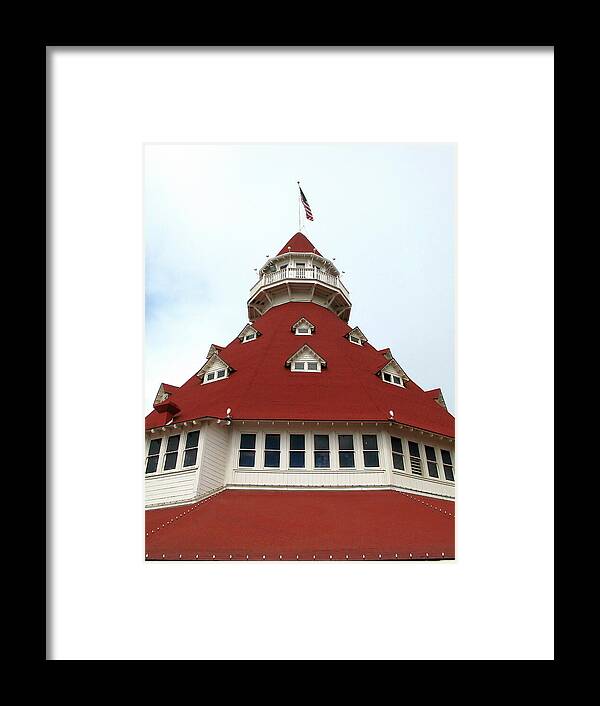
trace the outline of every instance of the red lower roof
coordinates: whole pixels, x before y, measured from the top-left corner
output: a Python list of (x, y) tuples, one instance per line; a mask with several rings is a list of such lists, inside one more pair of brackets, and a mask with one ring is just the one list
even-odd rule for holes
[(146, 511), (146, 559), (151, 560), (315, 560), (454, 559), (454, 502), (389, 490), (349, 491), (295, 491), (227, 490), (194, 504)]

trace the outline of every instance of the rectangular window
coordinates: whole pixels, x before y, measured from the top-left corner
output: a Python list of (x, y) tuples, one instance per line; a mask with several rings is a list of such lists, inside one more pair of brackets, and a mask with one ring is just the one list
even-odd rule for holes
[(180, 435), (175, 435), (169, 437), (167, 441), (167, 446), (164, 463), (164, 470), (166, 471), (174, 469), (176, 467), (177, 463), (178, 452), (180, 439)]
[(296, 329), (296, 333), (299, 335), (309, 335), (310, 333), (310, 329), (305, 327), (301, 327), (303, 328), (298, 328)]
[(400, 377), (398, 376), (392, 375), (392, 379), (394, 383), (398, 385), (402, 385), (402, 381)]
[(317, 371), (318, 369), (318, 363), (314, 362), (308, 362), (307, 365), (307, 370), (312, 371)]
[(428, 474), (430, 477), (439, 478), (439, 474), (436, 456), (435, 448), (425, 445), (425, 449), (427, 460)]
[(314, 468), (330, 468), (330, 454), (329, 435), (325, 434), (314, 434)]
[(294, 370), (304, 370), (304, 362), (295, 362), (294, 365)]
[(441, 454), (442, 458), (444, 473), (446, 480), (450, 481), (454, 481), (454, 477), (452, 459), (449, 451), (445, 450), (441, 450)]
[(388, 382), (392, 382), (392, 378), (390, 374), (384, 372), (383, 375), (384, 380)]
[(255, 465), (256, 434), (252, 433), (242, 433), (240, 440), (239, 463), (239, 467), (254, 467)]
[(225, 372), (227, 372), (223, 369), (218, 371), (217, 372), (217, 378), (222, 378), (225, 376)]
[(363, 434), (362, 437), (364, 462), (365, 468), (379, 467), (379, 459), (377, 439), (377, 435), (373, 434)]
[(420, 451), (418, 443), (412, 441), (408, 441), (409, 449), (411, 470), (413, 474), (422, 475), (421, 459), (420, 455)]
[(254, 333), (248, 333), (244, 338), (244, 342), (250, 341), (253, 340), (256, 336), (256, 334)]
[(147, 459), (146, 468), (146, 474), (153, 473), (157, 471), (160, 449), (161, 449), (162, 439), (158, 438), (156, 439), (152, 439), (150, 442)]
[(289, 464), (290, 468), (305, 468), (305, 434), (290, 434), (290, 450), (289, 454), (290, 460)]
[(338, 435), (339, 457), (339, 462), (340, 468), (355, 468), (354, 452), (353, 435)]
[(213, 372), (211, 372), (206, 375), (206, 380), (207, 382), (213, 380), (215, 377), (215, 373)]
[(265, 440), (264, 463), (265, 468), (280, 468), (280, 434), (265, 434)]
[(394, 469), (403, 471), (405, 470), (404, 461), (402, 442), (401, 438), (392, 436), (391, 439), (392, 450), (393, 466)]
[(197, 461), (199, 438), (199, 431), (192, 431), (187, 434), (184, 456), (183, 468), (187, 467), (194, 466)]

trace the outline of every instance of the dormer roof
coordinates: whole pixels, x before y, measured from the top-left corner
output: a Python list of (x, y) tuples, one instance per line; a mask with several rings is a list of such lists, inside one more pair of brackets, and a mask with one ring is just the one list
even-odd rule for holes
[(292, 325), (291, 330), (295, 332), (299, 328), (308, 328), (314, 332), (316, 327), (309, 321), (306, 318), (302, 317)]
[(234, 372), (234, 370), (218, 353), (214, 353), (210, 357), (200, 369), (196, 374), (197, 377), (202, 377), (211, 367), (216, 366), (220, 364), (222, 368), (227, 368), (230, 372)]
[(225, 347), (215, 344), (211, 344), (211, 345), (206, 356), (207, 359), (211, 357), (212, 355), (221, 351)]
[(387, 372), (395, 374), (400, 376), (404, 380), (408, 382), (409, 378), (403, 369), (393, 357), (390, 357), (389, 362), (377, 371), (376, 375), (381, 375), (383, 372)]
[(254, 333), (257, 337), (261, 335), (261, 333), (249, 323), (240, 331), (237, 337), (240, 341), (243, 341), (244, 337), (249, 334)]
[(437, 402), (443, 409), (447, 410), (447, 407), (444, 398), (442, 394), (441, 388), (436, 388), (429, 391), (425, 391), (425, 394), (433, 398), (435, 402)]
[(286, 362), (285, 364), (288, 368), (295, 361), (299, 359), (316, 361), (320, 363), (323, 368), (327, 365), (326, 361), (308, 345), (302, 345)]
[(363, 342), (363, 343), (368, 341), (367, 337), (364, 334), (358, 327), (354, 327), (353, 329), (347, 332), (346, 337), (353, 336), (357, 338)]

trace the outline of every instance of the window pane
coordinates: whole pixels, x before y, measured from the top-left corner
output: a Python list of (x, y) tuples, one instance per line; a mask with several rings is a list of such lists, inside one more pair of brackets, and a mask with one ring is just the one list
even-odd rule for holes
[(270, 451), (266, 450), (265, 453), (265, 467), (270, 468), (279, 468), (280, 464), (280, 451)]
[(158, 438), (159, 439), (155, 439), (151, 440), (149, 447), (148, 456), (152, 455), (160, 453), (159, 452), (161, 447), (162, 439)]
[(184, 467), (192, 466), (196, 464), (197, 454), (198, 451), (196, 447), (185, 451), (184, 458), (184, 464), (183, 462)]
[(377, 435), (362, 435), (363, 445), (363, 450), (378, 450), (377, 439)]
[(240, 451), (239, 467), (254, 467), (255, 463), (255, 451), (245, 451)]
[(428, 446), (426, 444), (425, 448), (426, 456), (429, 461), (433, 461), (434, 463), (436, 460), (436, 456), (434, 447)]
[(167, 447), (167, 452), (177, 451), (179, 447), (179, 445), (180, 435), (176, 435), (168, 438)]
[(308, 371), (309, 370), (315, 371), (318, 370), (318, 364), (315, 362), (308, 362), (307, 367)]
[(215, 374), (212, 372), (207, 374), (206, 379), (209, 381), (213, 379)]
[(400, 438), (395, 437), (391, 437), (392, 450), (395, 452), (399, 453), (403, 453), (402, 443)]
[(428, 461), (428, 470), (429, 476), (433, 477), (438, 478), (439, 476), (437, 465), (435, 462)]
[(155, 456), (149, 456), (147, 460), (146, 471), (146, 473), (153, 473), (156, 471), (158, 463), (158, 456), (154, 455)]
[(173, 453), (166, 453), (165, 459), (164, 470), (171, 470), (176, 467), (177, 457), (177, 452)]
[(330, 455), (328, 451), (318, 451), (314, 453), (315, 459), (315, 468), (330, 468)]
[(339, 456), (340, 468), (354, 468), (354, 452), (346, 451), (340, 451)]
[(241, 437), (240, 448), (243, 449), (255, 449), (256, 434), (241, 433)]
[(306, 328), (299, 328), (298, 331), (298, 333), (303, 334), (307, 334), (309, 330)]
[(397, 376), (392, 376), (393, 382), (399, 385), (401, 384), (401, 378)]
[(452, 466), (450, 466), (444, 465), (444, 472), (446, 480), (453, 481), (454, 481), (454, 478)]
[(441, 454), (443, 463), (448, 465), (452, 465), (452, 462), (450, 452), (446, 450), (441, 450)]
[(304, 434), (290, 434), (290, 450), (305, 450), (305, 438)]
[(198, 446), (199, 435), (199, 431), (194, 431), (187, 434), (186, 444), (186, 448), (192, 448)]
[(379, 459), (377, 451), (364, 451), (364, 459), (365, 467), (379, 467)]
[(304, 370), (304, 363), (302, 362), (297, 362), (295, 363), (294, 364), (294, 369), (297, 370)]
[(417, 443), (412, 441), (409, 441), (409, 449), (410, 455), (416, 457), (420, 457), (419, 447)]
[(384, 380), (390, 382), (391, 382), (391, 375), (388, 373), (383, 373)]
[(266, 434), (265, 439), (265, 448), (272, 450), (280, 450), (280, 434)]
[(225, 373), (225, 370), (220, 370), (218, 371), (217, 372), (217, 378), (221, 378), (224, 377)]
[(342, 450), (347, 450), (351, 451), (354, 449), (353, 442), (353, 435), (338, 435), (339, 449)]
[(304, 468), (305, 464), (305, 455), (304, 451), (290, 451), (290, 468)]
[(392, 454), (393, 458), (393, 467), (398, 470), (404, 470), (404, 463), (403, 456), (399, 454), (395, 453)]
[(329, 450), (329, 435), (325, 435), (315, 434), (314, 437), (314, 446), (315, 450), (319, 450), (321, 451), (325, 450)]

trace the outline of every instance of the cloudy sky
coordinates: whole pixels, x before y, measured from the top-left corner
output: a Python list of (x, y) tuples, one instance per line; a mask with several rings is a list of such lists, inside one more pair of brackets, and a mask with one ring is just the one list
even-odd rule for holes
[(454, 271), (456, 176), (456, 149), (454, 144), (356, 144), (198, 145), (146, 145), (144, 157), (144, 215), (146, 275), (145, 407), (148, 412), (161, 381), (180, 386), (203, 365), (210, 343), (229, 344), (247, 321), (246, 301), (258, 268), (298, 230), (298, 195), (296, 182), (300, 180), (316, 220), (302, 229), (322, 254), (336, 260), (353, 305), (349, 324), (359, 326), (376, 348), (389, 347), (409, 376), (425, 390), (441, 386), (449, 410), (454, 413)]

